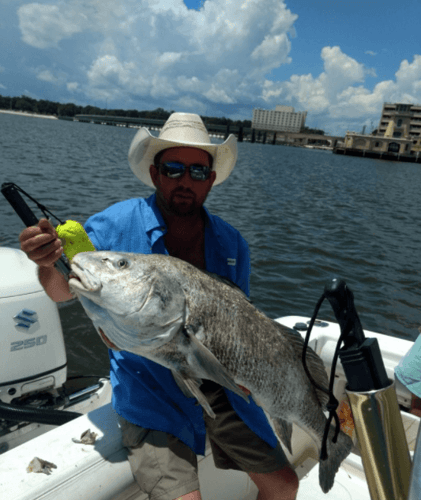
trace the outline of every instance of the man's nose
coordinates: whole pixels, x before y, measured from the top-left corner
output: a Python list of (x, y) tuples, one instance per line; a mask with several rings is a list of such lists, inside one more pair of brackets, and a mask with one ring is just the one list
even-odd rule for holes
[(192, 179), (189, 169), (186, 169), (186, 171), (182, 177), (180, 178), (179, 179), (179, 185), (189, 189), (193, 190), (196, 183), (196, 181)]

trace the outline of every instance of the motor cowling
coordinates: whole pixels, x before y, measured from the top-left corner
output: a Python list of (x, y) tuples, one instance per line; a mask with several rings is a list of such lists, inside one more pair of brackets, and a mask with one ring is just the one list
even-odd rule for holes
[(0, 247), (0, 401), (7, 403), (26, 394), (61, 387), (67, 379), (67, 361), (64, 340), (57, 306), (47, 295), (38, 280), (36, 264), (29, 260), (24, 252), (14, 248)]

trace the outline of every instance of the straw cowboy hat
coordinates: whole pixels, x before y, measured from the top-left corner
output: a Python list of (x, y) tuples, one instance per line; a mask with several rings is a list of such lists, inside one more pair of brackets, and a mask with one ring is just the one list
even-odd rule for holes
[(131, 144), (128, 157), (130, 166), (135, 175), (144, 183), (149, 186), (154, 187), (148, 168), (154, 163), (154, 157), (162, 150), (174, 147), (195, 147), (208, 152), (213, 158), (213, 169), (216, 173), (215, 185), (219, 184), (226, 180), (234, 167), (237, 157), (237, 139), (231, 134), (223, 144), (211, 144), (209, 135), (199, 115), (186, 113), (173, 113), (168, 119), (161, 130), (158, 137), (152, 136), (147, 128), (141, 128), (135, 136)]

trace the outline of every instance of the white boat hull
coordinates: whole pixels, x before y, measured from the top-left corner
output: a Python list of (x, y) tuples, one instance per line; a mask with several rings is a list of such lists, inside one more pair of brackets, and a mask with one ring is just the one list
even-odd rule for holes
[[(114, 410), (109, 403), (66, 424), (56, 428), (0, 456), (0, 490), (4, 499), (16, 500), (147, 500), (147, 496), (141, 493), (133, 480)], [(325, 500), (370, 500), (368, 489), (360, 457), (356, 448), (343, 463), (336, 477), (334, 486), (328, 494), (324, 495), (319, 486), (318, 475), (318, 450), (307, 434), (294, 426), (292, 445), (293, 455), (286, 452), (300, 479), (298, 499)], [(209, 447), (206, 456), (199, 459), (199, 478), (203, 500), (256, 500), (258, 490), (245, 473), (234, 471), (223, 471), (215, 469)], [(412, 342), (365, 331), (366, 337), (378, 337), (389, 379), (394, 379), (394, 368), (399, 360), (408, 350)], [(339, 334), (338, 324), (329, 323), (324, 327), (315, 327), (310, 344), (323, 359), (329, 372), (335, 342)], [(27, 473), (26, 468), (35, 456), (57, 465), (50, 475)], [(409, 445), (413, 449), (418, 431), (419, 419), (406, 412), (402, 412), (403, 419)], [(84, 445), (73, 443), (72, 438), (79, 438), (88, 428), (98, 434), (95, 445)], [(335, 395), (343, 400), (346, 382), (340, 362), (337, 369), (338, 378), (335, 384)], [(411, 395), (400, 383), (396, 385), (400, 405), (409, 407)], [(288, 317), (277, 320), (292, 328), (297, 322), (307, 322), (310, 318)]]

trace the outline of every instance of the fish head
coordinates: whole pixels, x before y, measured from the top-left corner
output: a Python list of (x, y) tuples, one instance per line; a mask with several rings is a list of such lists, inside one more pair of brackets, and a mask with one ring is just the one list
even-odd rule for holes
[(153, 350), (169, 341), (184, 326), (186, 311), (186, 299), (178, 280), (159, 266), (151, 255), (102, 251), (79, 253), (73, 258), (71, 266), (72, 270), (69, 286), (80, 300), (87, 314), (93, 322), (101, 337), (108, 347), (143, 355), (148, 351)]

